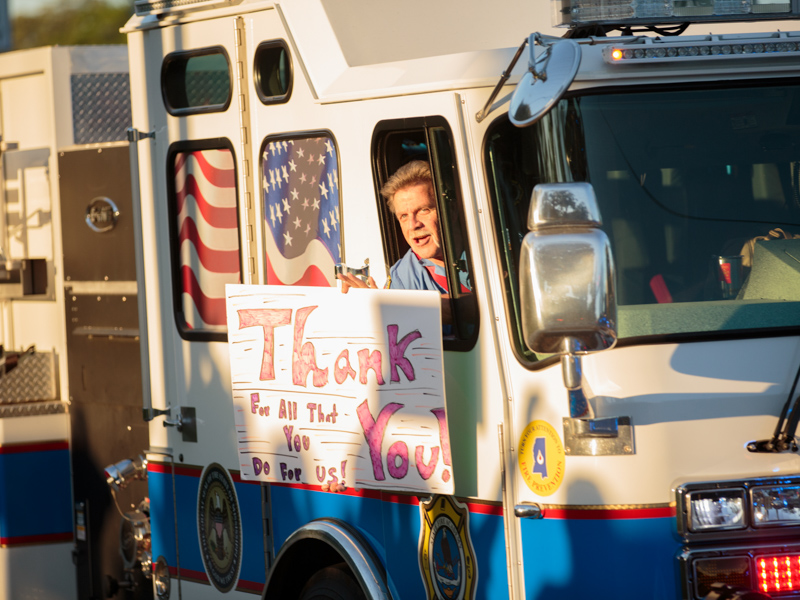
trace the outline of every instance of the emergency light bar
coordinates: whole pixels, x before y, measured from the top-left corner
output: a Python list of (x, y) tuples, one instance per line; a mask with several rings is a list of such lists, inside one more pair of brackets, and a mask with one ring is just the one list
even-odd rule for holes
[(603, 49), (604, 61), (609, 64), (634, 64), (656, 62), (704, 60), (717, 60), (751, 58), (760, 55), (787, 56), (800, 56), (800, 36), (783, 33), (776, 33), (769, 36), (761, 36), (749, 39), (742, 36), (729, 37), (725, 36), (709, 36), (706, 40), (679, 42), (663, 42), (649, 38), (640, 37), (626, 43), (616, 44)]
[(135, 0), (134, 5), (134, 11), (137, 16), (153, 15), (157, 15), (180, 10), (191, 10), (216, 6), (230, 5), (231, 0)]
[(743, 20), (752, 21), (797, 18), (800, 11), (793, 9), (791, 0), (551, 0), (553, 25), (557, 27), (574, 27), (586, 25), (650, 25), (710, 21), (717, 22)]

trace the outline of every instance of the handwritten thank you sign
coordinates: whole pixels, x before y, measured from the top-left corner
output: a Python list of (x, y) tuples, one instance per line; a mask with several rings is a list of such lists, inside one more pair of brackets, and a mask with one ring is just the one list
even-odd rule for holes
[(385, 489), (453, 494), (453, 484), (443, 385), (440, 307), (439, 295), (431, 292), (351, 289), (347, 295), (334, 288), (227, 285), (227, 313), (233, 401), (242, 479), (305, 485)]

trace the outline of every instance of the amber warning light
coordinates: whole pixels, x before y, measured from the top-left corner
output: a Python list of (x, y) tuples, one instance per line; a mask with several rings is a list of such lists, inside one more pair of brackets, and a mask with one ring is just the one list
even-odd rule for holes
[(757, 556), (756, 561), (756, 573), (759, 591), (767, 593), (785, 592), (800, 592), (800, 554), (786, 554), (788, 555), (764, 556)]

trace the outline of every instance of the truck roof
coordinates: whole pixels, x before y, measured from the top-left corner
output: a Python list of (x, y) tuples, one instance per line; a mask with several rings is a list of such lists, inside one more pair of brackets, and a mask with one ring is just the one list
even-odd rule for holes
[[(322, 103), (388, 96), (405, 95), (441, 90), (494, 86), (508, 66), (517, 48), (532, 32), (561, 37), (567, 30), (551, 26), (550, 2), (543, 0), (523, 2), (502, 0), (489, 4), (479, 0), (443, 0), (433, 3), (426, 0), (407, 0), (393, 3), (364, 0), (199, 0), (188, 9), (184, 6), (173, 9), (182, 12), (181, 21), (208, 19), (211, 15), (224, 16), (273, 9), (278, 11), (290, 34), (290, 43), (302, 64), (315, 97)], [(776, 31), (780, 23), (760, 22), (692, 25), (686, 34)], [(123, 31), (161, 27), (176, 23), (174, 19), (144, 13), (131, 19)], [(510, 83), (514, 83), (527, 67), (527, 61), (524, 54), (516, 66)], [(589, 79), (604, 78), (602, 65), (594, 59)], [(139, 0), (136, 8), (149, 4), (147, 0)], [(586, 79), (580, 72), (577, 81)]]

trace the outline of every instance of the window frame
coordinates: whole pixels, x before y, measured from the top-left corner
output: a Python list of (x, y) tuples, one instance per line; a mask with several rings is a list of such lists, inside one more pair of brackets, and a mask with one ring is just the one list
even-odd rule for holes
[[(253, 78), (255, 90), (262, 104), (267, 105), (286, 103), (291, 99), (293, 89), (294, 75), (292, 56), (288, 45), (283, 39), (276, 39), (259, 43), (254, 53), (253, 66)], [(259, 68), (258, 59), (260, 52), (278, 47), (282, 49), (285, 53), (287, 61), (288, 71), (288, 82), (286, 91), (282, 95), (276, 96), (269, 96), (264, 93), (261, 83), (261, 72)]]
[[(371, 146), (372, 168), (384, 256), (387, 268), (404, 256), (407, 246), (396, 218), (388, 208), (379, 191), (387, 179), (402, 163), (390, 166), (387, 159), (387, 139), (390, 135), (408, 131), (423, 131), (427, 147), (426, 155), (431, 168), (438, 212), (446, 217), (440, 220), (440, 234), (443, 244), (449, 289), (458, 289), (459, 277), (450, 253), (453, 236), (460, 236), (469, 266), (474, 270), (470, 240), (466, 225), (464, 202), (456, 155), (455, 137), (447, 119), (439, 115), (381, 120), (374, 128)], [(473, 330), (468, 335), (443, 338), (443, 348), (448, 351), (469, 351), (475, 347), (480, 330), (478, 291), (473, 279), (472, 294), (449, 296), (456, 332), (462, 327), (472, 326)], [(434, 129), (441, 129), (446, 137), (451, 158), (453, 194), (452, 205), (458, 212), (456, 219), (460, 226), (455, 234), (441, 225), (449, 223), (450, 212), (442, 204), (442, 198), (451, 190), (443, 191), (442, 165), (435, 160), (432, 138)], [(469, 320), (466, 315), (470, 311), (475, 315)]]
[[(197, 49), (176, 51), (168, 54), (163, 58), (160, 76), (160, 88), (163, 104), (168, 113), (173, 116), (186, 116), (190, 115), (223, 112), (227, 111), (231, 103), (233, 94), (233, 77), (230, 58), (226, 49), (221, 44)], [(169, 100), (167, 91), (168, 85), (168, 79), (167, 74), (169, 66), (180, 59), (187, 63), (193, 57), (209, 56), (214, 54), (219, 54), (223, 56), (228, 66), (228, 72), (229, 86), (228, 95), (224, 103), (194, 107), (179, 108), (172, 106)]]
[(166, 201), (168, 217), (170, 268), (173, 314), (176, 327), (181, 338), (188, 341), (213, 342), (211, 341), (227, 342), (228, 338), (227, 330), (223, 331), (190, 328), (184, 314), (182, 301), (183, 287), (181, 281), (180, 242), (179, 237), (174, 165), (176, 156), (182, 153), (204, 150), (228, 150), (231, 154), (234, 172), (234, 192), (236, 200), (237, 233), (240, 281), (243, 273), (241, 238), (242, 220), (241, 222), (238, 166), (234, 145), (226, 138), (219, 137), (200, 140), (186, 140), (174, 142), (168, 148), (166, 162), (167, 197)]

